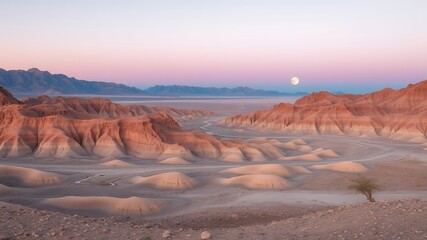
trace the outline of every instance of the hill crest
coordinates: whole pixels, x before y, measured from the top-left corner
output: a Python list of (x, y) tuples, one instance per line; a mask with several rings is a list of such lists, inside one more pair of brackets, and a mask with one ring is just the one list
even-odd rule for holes
[(24, 70), (5, 70), (0, 68), (0, 85), (6, 88), (14, 94), (38, 94), (36, 95), (45, 94), (53, 95), (66, 94), (85, 94), (108, 95), (148, 95), (147, 93), (140, 89), (122, 84), (103, 82), (80, 80), (73, 77), (69, 77), (63, 74), (52, 74), (47, 71), (43, 71), (36, 68), (32, 68), (26, 71)]

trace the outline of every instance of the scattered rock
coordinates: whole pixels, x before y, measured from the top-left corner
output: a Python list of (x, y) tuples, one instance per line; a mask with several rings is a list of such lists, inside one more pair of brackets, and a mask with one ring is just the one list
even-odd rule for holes
[(162, 235), (164, 239), (165, 238), (170, 238), (171, 236), (171, 232), (169, 230), (165, 230), (167, 231), (164, 231)]
[(205, 231), (201, 233), (201, 238), (202, 240), (206, 240), (211, 238), (211, 233), (207, 231)]
[[(245, 208), (244, 211), (252, 212), (253, 215), (238, 211), (225, 211), (220, 215), (205, 215), (202, 221), (197, 214), (187, 219), (183, 217), (153, 220), (145, 220), (113, 217), (101, 218), (86, 218), (79, 216), (74, 218), (62, 213), (45, 212), (34, 215), (32, 210), (19, 210), (13, 206), (0, 209), (0, 239), (42, 239), (46, 238), (63, 239), (100, 239), (120, 236), (127, 239), (135, 239), (142, 234), (143, 240), (154, 239), (196, 239), (209, 240), (213, 238), (224, 239), (241, 239), (250, 240), (275, 238), (279, 234), (285, 239), (306, 239), (311, 240), (320, 239), (423, 239), (427, 231), (424, 222), (427, 212), (427, 201), (406, 200), (387, 202), (367, 203), (335, 208), (331, 210), (325, 208), (286, 219), (276, 219), (269, 224), (255, 225), (260, 222), (247, 223), (255, 218), (262, 219), (267, 216), (257, 209)], [(329, 228), (331, 222), (335, 222), (339, 225)], [(209, 231), (202, 231), (215, 229), (214, 238)], [(42, 215), (45, 220), (41, 222), (37, 221)], [(219, 223), (223, 224), (225, 222), (224, 226), (214, 227)], [(228, 225), (237, 222), (237, 225)], [(406, 208), (406, 212), (401, 211)], [(283, 236), (284, 231), (287, 235)]]

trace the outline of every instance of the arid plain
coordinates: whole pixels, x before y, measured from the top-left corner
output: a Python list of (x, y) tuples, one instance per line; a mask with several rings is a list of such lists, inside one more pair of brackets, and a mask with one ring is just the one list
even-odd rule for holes
[[(34, 214), (45, 211), (90, 217), (91, 224), (98, 219), (111, 219), (128, 225), (115, 233), (114, 226), (96, 236), (91, 230), (76, 237), (101, 238), (102, 234), (117, 234), (131, 226), (140, 226), (136, 237), (130, 230), (122, 235), (137, 239), (147, 236), (160, 238), (169, 230), (169, 238), (184, 239), (199, 238), (201, 230), (208, 230), (214, 239), (235, 238), (249, 239), (296, 238), (338, 238), (334, 231), (347, 238), (357, 234), (350, 231), (351, 226), (336, 230), (320, 222), (323, 232), (301, 230), (303, 235), (290, 231), (281, 235), (253, 235), (250, 228), (271, 227), (272, 222), (304, 218), (317, 213), (342, 206), (365, 203), (367, 198), (348, 189), (354, 179), (365, 175), (378, 183), (379, 189), (374, 195), (375, 199), (385, 205), (359, 205), (368, 209), (396, 204), (395, 200), (418, 199), (419, 209), (415, 209), (419, 223), (426, 216), (427, 184), (426, 140), (425, 135), (427, 83), (423, 82), (401, 90), (386, 89), (381, 92), (363, 95), (334, 95), (327, 93), (315, 93), (297, 100), (293, 98), (228, 98), (152, 100), (148, 101), (115, 99), (54, 98), (44, 97), (17, 99), (2, 88), (0, 111), (0, 200), (5, 209), (19, 212), (17, 205), (36, 209)], [(39, 236), (57, 238), (77, 236), (70, 229), (58, 230), (62, 235), (49, 235), (52, 231), (48, 228), (40, 230), (16, 229), (5, 222), (5, 237), (21, 238)], [(408, 235), (413, 239), (425, 238), (426, 227)], [(348, 207), (354, 215), (358, 208)], [(379, 234), (371, 237), (378, 239), (383, 238)]]

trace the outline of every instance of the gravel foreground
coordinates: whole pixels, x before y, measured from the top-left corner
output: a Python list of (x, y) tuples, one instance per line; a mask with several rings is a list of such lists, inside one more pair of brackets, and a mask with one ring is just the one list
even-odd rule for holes
[[(418, 200), (403, 200), (399, 201), (368, 203), (356, 205), (342, 206), (326, 210), (312, 209), (299, 214), (284, 215), (281, 219), (270, 218), (266, 217), (264, 212), (255, 212), (248, 208), (246, 210), (250, 220), (241, 211), (237, 214), (225, 211), (218, 212), (214, 219), (206, 217), (206, 213), (195, 213), (190, 216), (178, 217), (173, 221), (145, 220), (141, 218), (129, 217), (108, 217), (94, 218), (33, 209), (2, 203), (0, 209), (0, 239), (137, 239), (141, 240), (158, 239), (201, 239), (201, 237), (213, 239), (336, 239), (427, 239), (427, 202)], [(230, 227), (223, 223), (218, 215), (223, 213), (225, 222), (230, 221)], [(259, 219), (258, 223), (253, 219)], [(192, 217), (192, 221), (187, 220)]]

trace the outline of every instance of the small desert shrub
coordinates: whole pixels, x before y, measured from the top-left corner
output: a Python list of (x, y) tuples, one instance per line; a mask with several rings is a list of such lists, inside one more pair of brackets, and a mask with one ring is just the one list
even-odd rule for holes
[(379, 190), (379, 187), (378, 186), (373, 180), (366, 177), (361, 176), (356, 179), (353, 180), (353, 184), (349, 186), (349, 188), (361, 193), (365, 195), (368, 201), (373, 202), (375, 202), (374, 198), (372, 196), (373, 191), (378, 190)]

